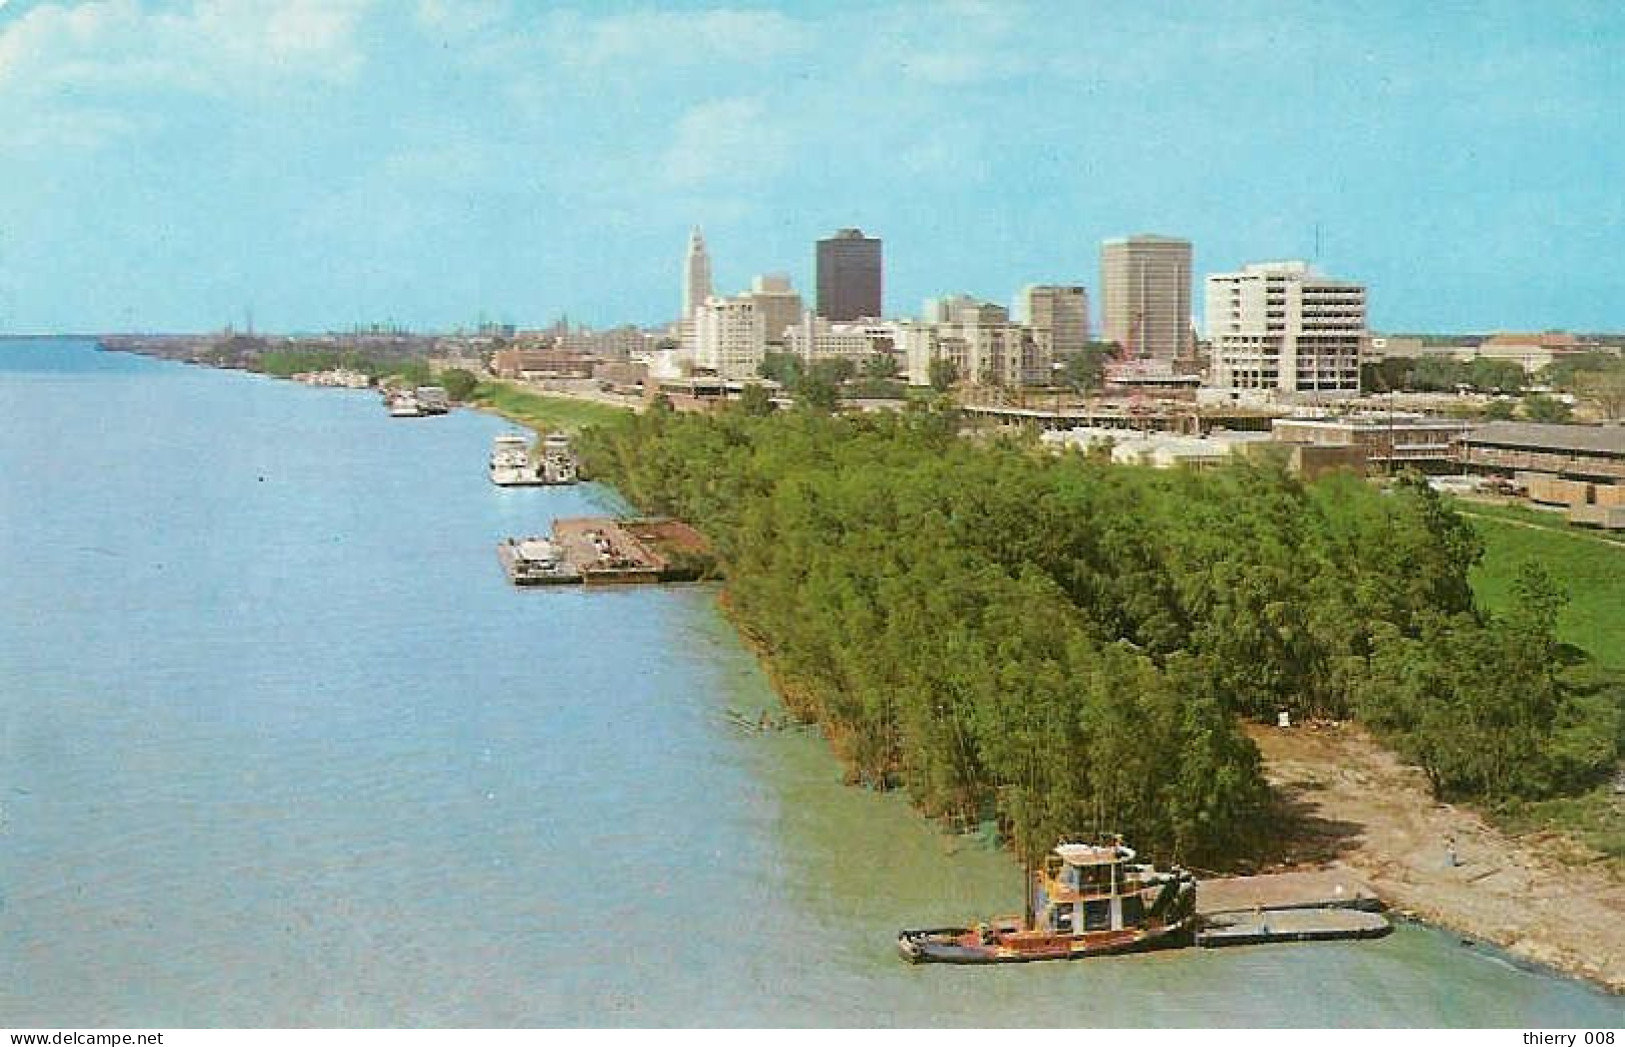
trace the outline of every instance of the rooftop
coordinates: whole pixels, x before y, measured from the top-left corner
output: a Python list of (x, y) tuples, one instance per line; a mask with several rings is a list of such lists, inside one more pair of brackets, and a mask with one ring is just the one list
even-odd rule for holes
[(1579, 341), (1574, 334), (1562, 332), (1535, 333), (1497, 333), (1485, 340), (1483, 344), (1493, 346), (1540, 346), (1550, 348), (1576, 347)]
[(1136, 244), (1170, 244), (1190, 246), (1190, 241), (1183, 238), (1154, 234), (1142, 233), (1124, 237), (1107, 238), (1103, 241), (1103, 245)]
[(1133, 852), (1125, 848), (1074, 843), (1067, 843), (1056, 846), (1055, 851), (1068, 865), (1085, 866), (1110, 864), (1134, 857)]
[(1467, 443), (1522, 447), (1531, 447), (1619, 455), (1625, 455), (1625, 425), (1599, 426), (1520, 422), (1492, 422), (1472, 429), (1462, 437)]
[(1443, 417), (1400, 412), (1372, 412), (1367, 413), (1321, 418), (1296, 417), (1273, 419), (1272, 425), (1306, 426), (1329, 429), (1344, 428), (1355, 430), (1379, 430), (1392, 428), (1454, 430), (1468, 430), (1472, 424), (1460, 420)]

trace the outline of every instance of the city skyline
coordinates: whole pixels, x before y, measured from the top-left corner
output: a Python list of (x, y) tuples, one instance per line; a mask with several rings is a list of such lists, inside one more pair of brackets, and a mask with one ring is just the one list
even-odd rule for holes
[(884, 239), (889, 310), (956, 291), (1007, 302), (1027, 284), (1081, 284), (1097, 297), (1100, 242), (1152, 229), (1192, 241), (1192, 283), (1259, 258), (1302, 258), (1368, 286), (1374, 330), (1625, 330), (1625, 206), (1613, 189), (1625, 171), (1625, 142), (1614, 109), (1625, 74), (1611, 58), (1625, 38), (1625, 13), (1604, 4), (1484, 4), (1466, 18), (1393, 4), (1301, 7), (1283, 17), (1263, 4), (1124, 12), (1107, 5), (952, 4), (929, 12), (908, 4), (538, 8), (502, 2), (303, 0), (281, 4), (108, 2), (67, 5), (14, 0), (0, 9), (0, 161), (0, 331), (217, 328), (252, 316), (263, 329), (311, 330), (390, 321), (420, 329), (472, 326), (480, 317), (539, 327), (563, 314), (599, 326), (673, 320), (672, 249), (696, 223), (705, 229), (718, 293), (740, 292), (756, 273), (783, 272), (812, 294), (815, 239), (851, 225)]

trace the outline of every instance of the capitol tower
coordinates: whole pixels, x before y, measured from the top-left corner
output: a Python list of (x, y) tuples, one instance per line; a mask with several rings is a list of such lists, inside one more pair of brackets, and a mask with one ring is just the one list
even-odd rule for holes
[(712, 295), (712, 281), (710, 260), (700, 228), (696, 226), (692, 231), (688, 246), (684, 269), (683, 306), (682, 320), (692, 320), (698, 307)]

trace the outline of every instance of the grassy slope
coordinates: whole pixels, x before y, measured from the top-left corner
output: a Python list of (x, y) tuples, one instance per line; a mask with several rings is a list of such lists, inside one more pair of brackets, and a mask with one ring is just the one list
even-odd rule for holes
[(1570, 596), (1559, 623), (1559, 637), (1588, 651), (1605, 667), (1625, 672), (1625, 567), (1625, 546), (1611, 548), (1592, 533), (1572, 531), (1559, 520), (1555, 526), (1530, 527), (1519, 524), (1520, 516), (1475, 505), (1463, 505), (1485, 542), (1484, 560), (1471, 574), (1475, 592), (1485, 607), (1498, 613), (1510, 607), (1511, 585), (1519, 565), (1529, 557), (1540, 561)]
[(472, 398), (472, 402), (528, 427), (542, 432), (556, 430), (574, 431), (593, 424), (609, 421), (624, 415), (627, 409), (595, 402), (534, 392), (506, 382), (489, 381), (480, 383)]
[[(1485, 608), (1503, 612), (1510, 604), (1512, 582), (1519, 564), (1528, 558), (1537, 558), (1567, 591), (1570, 599), (1559, 621), (1559, 637), (1588, 651), (1602, 668), (1625, 676), (1625, 545), (1604, 543), (1594, 532), (1575, 531), (1558, 517), (1529, 510), (1462, 504), (1485, 541), (1485, 559), (1471, 574), (1475, 592)], [(1580, 796), (1524, 804), (1489, 813), (1494, 821), (1516, 834), (1559, 827), (1613, 860), (1615, 866), (1625, 871), (1625, 804), (1606, 783)]]
[(1476, 500), (1456, 499), (1455, 504), (1459, 510), (1477, 520), (1487, 518), (1497, 521), (1508, 521), (1542, 528), (1575, 537), (1613, 544), (1625, 549), (1625, 534), (1575, 526), (1568, 523), (1562, 511), (1548, 509), (1540, 509), (1518, 504), (1502, 504)]

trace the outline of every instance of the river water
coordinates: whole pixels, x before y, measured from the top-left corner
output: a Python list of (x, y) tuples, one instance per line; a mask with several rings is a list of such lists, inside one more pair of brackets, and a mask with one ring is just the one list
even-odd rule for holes
[(986, 969), (907, 967), (892, 950), (896, 929), (1012, 909), (1021, 877), (1007, 856), (928, 826), (899, 799), (845, 786), (822, 740), (810, 733), (745, 734), (727, 714), (779, 709), (758, 667), (717, 611), (713, 588), (518, 591), (504, 581), (492, 549), (501, 536), (542, 531), (553, 517), (613, 510), (613, 494), (597, 487), (497, 490), (482, 469), (500, 420), (466, 411), (432, 419), (388, 420), (376, 397), (99, 352), (85, 341), (0, 342), (0, 1026), (944, 1025), (1621, 1025), (1625, 1005), (1576, 982), (1521, 968), (1441, 932), (1406, 926), (1383, 942), (1289, 946)]

